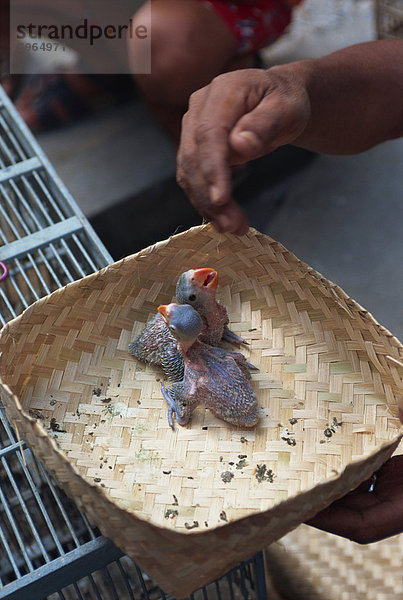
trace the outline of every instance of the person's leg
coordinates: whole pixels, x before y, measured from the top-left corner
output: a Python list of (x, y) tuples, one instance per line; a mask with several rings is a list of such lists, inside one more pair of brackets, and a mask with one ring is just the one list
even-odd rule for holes
[[(149, 8), (141, 9), (134, 15), (134, 26), (138, 24), (145, 25), (151, 32), (152, 71), (150, 75), (133, 75), (148, 105), (159, 122), (175, 141), (179, 139), (181, 119), (186, 110), (189, 97), (192, 92), (210, 82), (213, 77), (225, 71), (253, 65), (253, 57), (249, 55), (242, 57), (236, 57), (237, 49), (236, 41), (228, 26), (216, 13), (200, 0), (152, 0), (152, 23), (145, 22), (150, 13)], [(129, 41), (129, 61), (139, 50), (139, 45), (134, 38)]]

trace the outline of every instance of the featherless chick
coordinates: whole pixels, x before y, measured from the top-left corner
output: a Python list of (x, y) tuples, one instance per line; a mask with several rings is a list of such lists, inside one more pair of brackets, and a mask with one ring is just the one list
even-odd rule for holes
[(158, 310), (178, 344), (178, 349), (184, 361), (184, 376), (182, 381), (177, 381), (167, 389), (162, 385), (162, 392), (168, 404), (168, 423), (173, 427), (173, 414), (180, 425), (187, 425), (194, 410), (198, 405), (202, 404), (212, 411), (214, 415), (237, 427), (244, 428), (254, 427), (258, 420), (258, 410), (257, 399), (250, 382), (249, 364), (242, 354), (231, 352), (205, 344), (198, 338), (203, 329), (203, 318), (189, 305), (172, 304), (159, 306)]

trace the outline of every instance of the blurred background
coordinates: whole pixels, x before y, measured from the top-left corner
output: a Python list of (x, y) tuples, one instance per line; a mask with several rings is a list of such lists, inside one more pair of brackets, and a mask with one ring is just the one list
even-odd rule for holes
[[(284, 147), (271, 155), (250, 164), (246, 173), (236, 186), (235, 196), (247, 212), (254, 227), (278, 240), (305, 262), (336, 283), (374, 315), (376, 319), (398, 337), (403, 337), (402, 269), (403, 255), (402, 224), (402, 185), (403, 139), (386, 143), (359, 155), (348, 157), (321, 156), (291, 147)], [(104, 108), (67, 126), (37, 134), (37, 139), (64, 182), (114, 258), (118, 259), (190, 226), (200, 224), (201, 220), (175, 182), (175, 147), (155, 122), (134, 90), (117, 105)], [(403, 12), (403, 2), (376, 2), (372, 0), (306, 0), (297, 10), (289, 33), (261, 53), (265, 65), (321, 55), (354, 43), (400, 34), (390, 16), (391, 8)], [(381, 22), (376, 19), (377, 9), (383, 11)]]

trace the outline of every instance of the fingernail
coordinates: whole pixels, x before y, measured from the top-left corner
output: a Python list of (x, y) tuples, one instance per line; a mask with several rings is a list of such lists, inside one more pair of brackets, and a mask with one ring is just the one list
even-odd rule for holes
[(247, 131), (241, 131), (236, 134), (245, 140), (252, 146), (256, 148), (260, 147), (261, 146), (261, 142), (257, 135), (254, 132), (246, 130)]
[(211, 187), (210, 185), (210, 200), (212, 204), (219, 204), (222, 198), (221, 199), (221, 194), (219, 189), (216, 185), (212, 185)]

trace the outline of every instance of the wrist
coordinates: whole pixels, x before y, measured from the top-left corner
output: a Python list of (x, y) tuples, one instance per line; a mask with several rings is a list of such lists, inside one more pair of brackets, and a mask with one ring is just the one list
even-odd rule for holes
[(266, 71), (270, 76), (274, 76), (282, 79), (287, 82), (290, 86), (298, 88), (306, 93), (310, 100), (311, 90), (314, 80), (317, 75), (317, 60), (313, 59), (305, 59), (284, 64), (272, 66)]
[(327, 152), (328, 146), (326, 141), (328, 124), (328, 112), (326, 106), (332, 104), (331, 93), (333, 87), (326, 84), (326, 77), (323, 71), (321, 59), (305, 59), (286, 64), (274, 66), (267, 70), (268, 77), (281, 81), (281, 85), (285, 98), (296, 104), (298, 99), (300, 103), (304, 103), (305, 109), (305, 119), (304, 126), (290, 143), (317, 152)]

